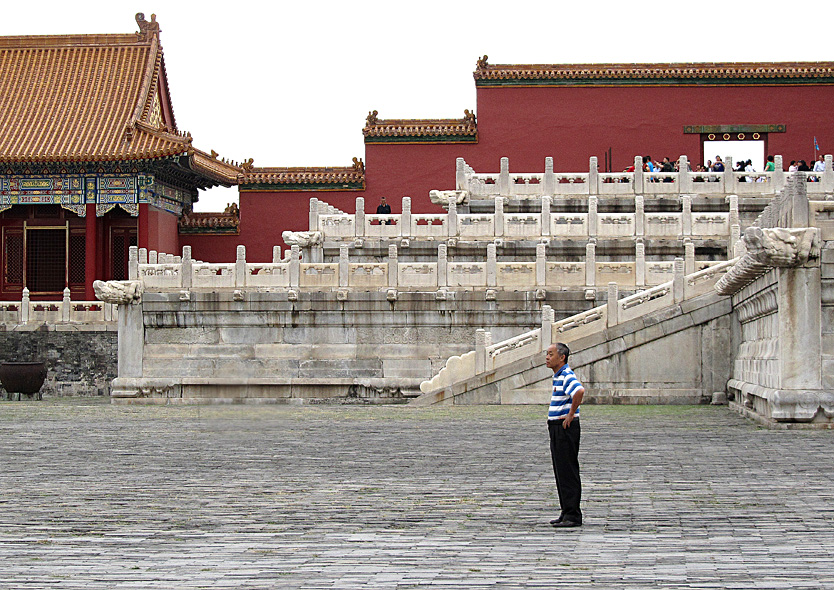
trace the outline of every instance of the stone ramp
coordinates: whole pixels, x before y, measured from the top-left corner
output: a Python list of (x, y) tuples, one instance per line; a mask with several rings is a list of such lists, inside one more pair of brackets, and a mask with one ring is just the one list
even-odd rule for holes
[[(695, 404), (710, 401), (713, 391), (723, 391), (731, 368), (730, 327), (731, 299), (710, 292), (655, 310), (618, 324), (591, 331), (581, 322), (595, 310), (549, 325), (551, 334), (540, 334), (548, 331), (549, 319), (543, 319), (543, 328), (523, 356), (492, 370), (479, 371), (426, 392), (427, 386), (423, 384), (424, 394), (409, 403), (418, 406), (441, 404), (540, 404), (548, 402), (550, 394), (549, 380), (552, 374), (544, 365), (544, 343), (563, 341), (571, 347), (570, 366), (576, 370), (588, 390), (586, 402), (636, 404), (670, 403)], [(451, 370), (466, 371), (475, 361), (476, 351), (460, 361)], [(560, 327), (578, 324), (575, 330), (560, 331)]]

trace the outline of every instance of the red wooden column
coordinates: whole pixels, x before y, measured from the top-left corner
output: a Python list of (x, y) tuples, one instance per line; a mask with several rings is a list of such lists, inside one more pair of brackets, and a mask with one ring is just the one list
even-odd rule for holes
[(138, 226), (138, 247), (149, 249), (149, 207), (147, 203), (139, 203)]
[(101, 278), (97, 273), (97, 236), (98, 226), (96, 214), (96, 206), (93, 202), (86, 204), (85, 231), (85, 286), (84, 297), (86, 301), (90, 301), (95, 300), (94, 290), (92, 285), (93, 281)]

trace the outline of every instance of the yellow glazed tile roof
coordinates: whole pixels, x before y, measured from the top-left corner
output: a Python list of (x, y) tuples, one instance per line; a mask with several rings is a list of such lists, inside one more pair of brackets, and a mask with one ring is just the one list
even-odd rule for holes
[(541, 83), (549, 82), (567, 84), (571, 83), (616, 82), (646, 83), (659, 82), (688, 84), (702, 81), (743, 84), (750, 83), (832, 83), (834, 79), (834, 62), (744, 62), (676, 63), (610, 64), (489, 64), (487, 55), (478, 60), (474, 76), (477, 84), (522, 82)]
[(369, 113), (363, 130), (363, 134), (367, 141), (379, 138), (441, 138), (468, 137), (475, 138), (477, 134), (477, 124), (475, 115), (468, 110), (464, 110), (464, 117), (460, 119), (391, 119), (385, 120), (377, 118), (378, 112), (374, 110)]
[(353, 165), (348, 167), (266, 167), (260, 168), (252, 167), (244, 171), (239, 181), (241, 185), (259, 184), (284, 185), (299, 187), (308, 185), (312, 187), (319, 185), (346, 186), (351, 187), (364, 186), (364, 164), (361, 159), (353, 158)]
[(110, 161), (158, 158), (188, 152), (191, 141), (190, 135), (178, 132), (172, 115), (167, 123), (162, 120), (160, 103), (166, 95), (163, 55), (155, 19), (148, 23), (140, 13), (136, 18), (141, 31), (128, 35), (84, 35), (0, 37), (0, 162), (54, 161)]

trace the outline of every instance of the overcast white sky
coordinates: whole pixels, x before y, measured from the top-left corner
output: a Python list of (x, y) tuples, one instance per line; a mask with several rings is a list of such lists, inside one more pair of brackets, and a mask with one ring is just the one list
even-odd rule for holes
[[(830, 32), (834, 19), (834, 3), (821, 2), (798, 4), (779, 2), (729, 3), (633, 2), (435, 1), (404, 2), (384, 1), (199, 2), (166, 0), (2, 2), (0, 35), (92, 33), (129, 33), (137, 30), (134, 13), (157, 14), (178, 128), (192, 132), (195, 146), (241, 161), (252, 156), (258, 166), (345, 166), (354, 156), (364, 157), (361, 131), (368, 111), (378, 109), (380, 118), (419, 118), (462, 117), (464, 109), (475, 109), (475, 91), (472, 75), (477, 58), (487, 53), (490, 63), (681, 62), (706, 61), (834, 61)], [(196, 210), (218, 210), (237, 196), (236, 190), (214, 189), (202, 196)]]

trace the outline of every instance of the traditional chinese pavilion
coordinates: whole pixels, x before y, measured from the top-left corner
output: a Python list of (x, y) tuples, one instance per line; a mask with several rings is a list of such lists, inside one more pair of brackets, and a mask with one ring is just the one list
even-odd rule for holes
[(127, 278), (128, 247), (136, 246), (175, 253), (180, 247), (177, 227), (179, 218), (190, 209), (201, 188), (236, 184), (241, 168), (193, 148), (191, 135), (178, 130), (170, 98), (158, 22), (136, 15), (139, 31), (135, 34), (0, 37), (0, 276), (0, 299), (16, 299), (27, 286), (32, 298), (54, 298), (68, 287), (74, 299), (93, 299), (92, 280)]

